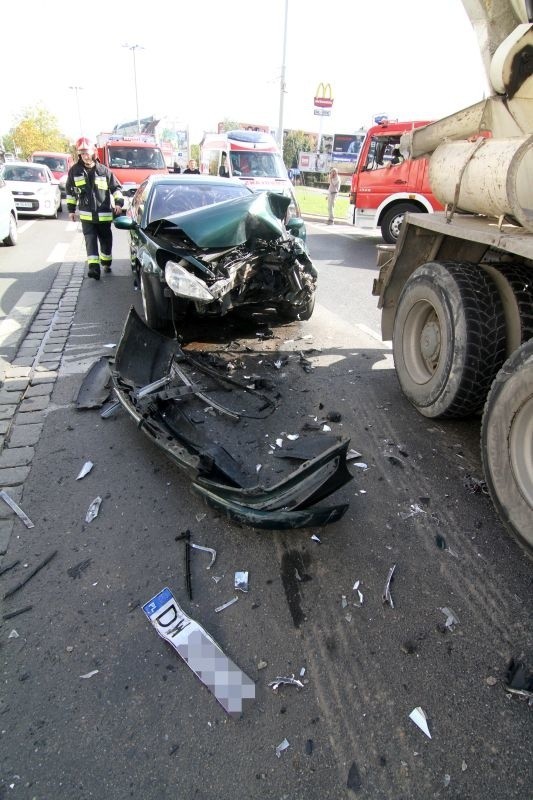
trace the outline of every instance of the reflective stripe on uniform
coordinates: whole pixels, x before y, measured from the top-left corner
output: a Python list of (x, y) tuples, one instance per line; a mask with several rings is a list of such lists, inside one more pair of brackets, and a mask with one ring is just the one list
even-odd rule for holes
[(87, 221), (92, 222), (93, 218), (93, 216), (91, 212), (86, 212), (80, 211), (80, 212), (79, 216), (81, 221)]
[(112, 222), (113, 218), (113, 216), (112, 212), (98, 212), (98, 216), (99, 222)]
[(100, 258), (96, 255), (97, 256), (90, 255), (92, 256), (87, 256), (87, 261), (88, 265), (97, 264), (101, 263), (100, 262)]
[(77, 188), (81, 187), (86, 185), (86, 180), (84, 175), (80, 176), (74, 176), (74, 183)]
[(107, 255), (103, 253), (100, 256), (102, 264), (111, 263), (112, 259), (112, 257), (111, 255)]
[(95, 177), (94, 182), (96, 187), (100, 190), (106, 191), (108, 188), (107, 176), (103, 176), (95, 175)]
[(67, 195), (66, 198), (67, 204), (71, 204), (76, 205), (77, 201), (77, 198), (71, 195)]

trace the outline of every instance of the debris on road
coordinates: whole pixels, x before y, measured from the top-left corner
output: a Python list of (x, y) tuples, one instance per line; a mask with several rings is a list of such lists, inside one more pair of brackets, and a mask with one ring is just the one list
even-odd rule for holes
[(248, 571), (236, 571), (234, 578), (234, 588), (241, 591), (245, 593), (249, 591), (249, 575)]
[(393, 574), (397, 565), (393, 565), (389, 570), (387, 578), (382, 597), (383, 603), (388, 604), (394, 609), (394, 603), (391, 594), (390, 589), (390, 585), (393, 579)]
[(67, 574), (73, 579), (80, 578), (83, 572), (89, 567), (92, 562), (92, 558), (88, 558), (71, 567), (67, 570)]
[(196, 622), (184, 613), (169, 589), (166, 587), (142, 607), (145, 614), (160, 636), (172, 646), (189, 667), (212, 693), (228, 714), (239, 717), (243, 710), (244, 700), (255, 700), (255, 683), (227, 657), (212, 637)]
[(427, 722), (427, 717), (425, 713), (421, 707), (417, 707), (409, 714), (409, 718), (424, 732), (427, 737), (431, 739), (431, 734)]
[(312, 540), (318, 543), (321, 543), (321, 539), (315, 534), (314, 533), (311, 537)]
[(459, 620), (453, 610), (447, 607), (443, 607), (439, 609), (446, 617), (445, 623), (445, 627), (451, 631), (454, 631), (456, 625), (460, 624)]
[(471, 475), (466, 475), (463, 482), (465, 487), (470, 493), (475, 494), (481, 494), (488, 495), (488, 488), (485, 480), (476, 478)]
[(298, 679), (293, 675), (289, 677), (277, 676), (273, 681), (269, 682), (268, 686), (272, 688), (274, 692), (278, 691), (280, 685), (293, 685), (299, 688), (304, 688), (304, 684)]
[(235, 596), (235, 597), (223, 604), (215, 608), (215, 613), (219, 613), (220, 611), (224, 610), (232, 605), (239, 600), (238, 596)]
[(428, 513), (423, 509), (421, 507), (418, 503), (413, 503), (409, 505), (410, 510), (407, 512), (399, 512), (400, 517), (405, 520), (417, 515), (422, 514)]
[(81, 384), (76, 400), (76, 407), (79, 409), (88, 409), (99, 408), (108, 400), (111, 390), (111, 373), (108, 356), (103, 356), (93, 363)]
[(353, 761), (350, 767), (347, 780), (347, 787), (355, 792), (359, 792), (362, 787), (362, 783), (361, 776), (355, 761)]
[(313, 741), (312, 739), (308, 739), (307, 741), (306, 739), (305, 750), (305, 754), (309, 756), (312, 755), (313, 749)]
[(20, 559), (18, 559), (5, 566), (0, 569), (0, 576), (14, 568), (20, 563)]
[(19, 609), (3, 614), (2, 619), (5, 621), (16, 617), (32, 609), (33, 608), (32, 604)]
[(359, 600), (359, 605), (362, 606), (364, 602), (364, 598), (362, 593), (360, 589), (359, 588), (360, 584), (360, 580), (357, 580), (354, 584), (352, 591), (356, 591), (358, 592)]
[(106, 419), (112, 417), (121, 407), (121, 403), (118, 401), (113, 401), (102, 409), (100, 416), (101, 418)]
[(94, 465), (92, 461), (87, 461), (83, 466), (80, 471), (75, 480), (79, 480), (86, 476), (92, 469)]
[(212, 548), (207, 547), (196, 544), (191, 542), (190, 545), (193, 548), (211, 554), (211, 562), (207, 565), (206, 569), (210, 569), (215, 562), (216, 558), (216, 551)]
[(8, 639), (15, 638), (20, 638), (18, 632), (14, 629), (12, 629), (8, 636)]
[[(186, 584), (189, 600), (192, 600), (192, 583), (191, 576), (190, 553), (191, 546), (190, 539), (191, 534), (189, 528), (175, 537), (175, 541), (185, 539), (185, 568)], [(218, 581), (214, 578), (215, 582)]]
[(357, 459), (362, 457), (362, 454), (357, 451), (354, 449), (350, 449), (347, 453), (346, 460), (349, 461)]
[(30, 529), (34, 527), (34, 524), (18, 505), (10, 496), (5, 490), (0, 490), (0, 498), (4, 500), (9, 507), (17, 514), (22, 521), (26, 527)]
[(96, 669), (84, 674), (79, 676), (81, 680), (82, 679), (88, 679), (99, 673), (99, 671), (100, 670)]
[(24, 579), (14, 586), (3, 595), (4, 600), (12, 596), (22, 588), (42, 569), (54, 558), (57, 553), (57, 549), (51, 553), (30, 572)]
[(506, 670), (506, 682), (504, 687), (507, 692), (516, 694), (533, 699), (533, 672), (527, 668), (524, 662), (512, 658)]
[(95, 519), (98, 515), (101, 503), (102, 503), (102, 498), (98, 495), (91, 503), (86, 514), (85, 519), (86, 522), (89, 523)]
[(290, 745), (289, 741), (285, 738), (276, 748), (276, 754), (277, 758), (280, 758), (283, 751), (287, 749)]

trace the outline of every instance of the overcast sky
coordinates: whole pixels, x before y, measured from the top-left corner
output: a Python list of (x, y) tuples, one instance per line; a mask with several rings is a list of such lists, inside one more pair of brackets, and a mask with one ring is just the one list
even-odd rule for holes
[[(189, 123), (193, 144), (225, 118), (278, 127), (286, 0), (194, 0), (162, 0), (156, 4), (131, 0), (100, 5), (58, 0), (27, 0), (22, 7), (13, 2), (4, 3), (0, 55), (2, 86), (0, 98), (0, 135), (6, 133), (23, 110), (39, 102), (57, 117), (62, 132), (75, 139), (80, 132), (75, 90), (68, 87), (77, 86), (82, 132), (92, 137), (136, 116), (133, 52), (122, 45), (141, 45), (135, 52), (140, 117), (165, 114)], [(331, 83), (334, 99), (331, 118), (323, 118), (323, 132), (350, 132), (369, 125), (378, 112), (403, 120), (439, 118), (481, 100), (487, 89), (477, 43), (460, 0), (328, 0), (322, 6), (303, 0), (288, 0), (288, 13), (283, 127), (319, 131), (319, 118), (313, 115), (313, 98), (319, 82)]]

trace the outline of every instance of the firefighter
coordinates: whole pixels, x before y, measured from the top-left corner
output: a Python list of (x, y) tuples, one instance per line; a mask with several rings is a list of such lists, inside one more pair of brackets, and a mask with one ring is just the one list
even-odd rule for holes
[(77, 205), (86, 245), (88, 272), (88, 277), (100, 280), (100, 264), (106, 273), (111, 272), (112, 254), (112, 221), (114, 216), (121, 213), (124, 202), (120, 183), (109, 169), (95, 158), (95, 150), (89, 139), (82, 137), (75, 143), (79, 159), (69, 170), (66, 185), (67, 202), (69, 217), (73, 222), (76, 218), (75, 213)]

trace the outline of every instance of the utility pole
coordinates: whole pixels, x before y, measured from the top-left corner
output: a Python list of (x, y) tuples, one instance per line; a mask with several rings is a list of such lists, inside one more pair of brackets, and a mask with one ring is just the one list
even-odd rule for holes
[(283, 45), (282, 62), (280, 82), (279, 120), (278, 121), (278, 145), (281, 153), (283, 153), (283, 123), (284, 101), (284, 96), (286, 92), (285, 74), (286, 70), (286, 57), (287, 35), (288, 7), (288, 0), (285, 0), (285, 7), (284, 30)]
[(74, 91), (76, 99), (77, 111), (78, 115), (79, 131), (80, 136), (84, 135), (83, 134), (82, 123), (80, 110), (79, 95), (79, 91), (84, 89), (80, 86), (75, 85), (73, 86), (69, 86), (69, 89)]
[(137, 132), (140, 133), (141, 131), (139, 111), (138, 96), (137, 82), (136, 63), (136, 49), (144, 49), (141, 45), (137, 44), (132, 45), (126, 44), (122, 46), (131, 50), (133, 55), (133, 64), (134, 80), (135, 94), (136, 110), (137, 128)]

